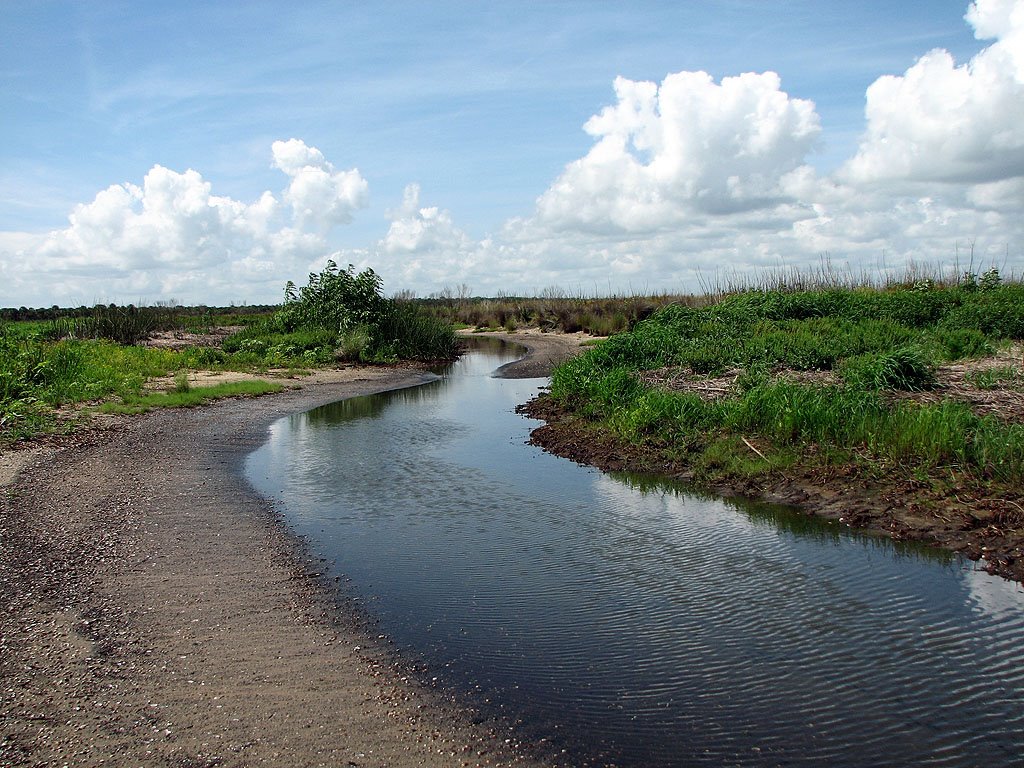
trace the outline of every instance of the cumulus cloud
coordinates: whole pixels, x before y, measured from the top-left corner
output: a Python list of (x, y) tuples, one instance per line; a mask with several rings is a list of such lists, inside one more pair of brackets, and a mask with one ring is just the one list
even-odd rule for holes
[(716, 83), (704, 72), (679, 72), (659, 83), (615, 80), (615, 101), (593, 116), (583, 127), (595, 140), (590, 152), (570, 164), (538, 199), (534, 215), (509, 222), (502, 236), (536, 258), (533, 273), (548, 271), (591, 285), (634, 286), (646, 277), (656, 290), (692, 288), (695, 276), (721, 271), (812, 266), (824, 258), (870, 271), (918, 261), (950, 261), (959, 247), (977, 246), (976, 256), (1015, 268), (1024, 231), (1019, 211), (1024, 207), (1024, 3), (1020, 0), (976, 0), (964, 15), (979, 39), (995, 41), (962, 66), (945, 50), (929, 51), (903, 74), (880, 77), (865, 93), (865, 128), (856, 153), (836, 174), (821, 177), (805, 161), (821, 134), (814, 103), (787, 95), (775, 73), (748, 73)]
[(173, 296), (201, 301), (216, 295), (244, 298), (249, 290), (261, 296), (277, 295), (285, 281), (330, 250), (325, 236), (333, 225), (350, 221), (353, 211), (366, 203), (367, 184), (357, 170), (336, 171), (319, 150), (295, 139), (272, 145), (273, 164), (291, 179), (279, 198), (267, 190), (251, 203), (213, 194), (211, 184), (192, 168), (181, 173), (156, 164), (146, 174), (140, 186), (129, 182), (113, 185), (99, 192), (91, 202), (77, 205), (69, 217), (69, 227), (35, 238), (25, 237), (5, 251), (4, 265), (27, 285), (39, 283), (39, 273), (47, 275), (46, 287), (57, 300), (87, 303), (115, 295), (120, 300)]
[(406, 186), (401, 206), (389, 212), (390, 225), (386, 234), (377, 244), (375, 251), (379, 271), (393, 276), (393, 280), (405, 286), (416, 286), (429, 292), (445, 286), (464, 282), (474, 274), (486, 250), (486, 246), (477, 242), (454, 224), (451, 213), (436, 206), (420, 206), (420, 186), (414, 183)]
[(272, 145), (273, 165), (291, 177), (291, 181), (284, 195), (285, 200), (291, 205), (296, 226), (303, 227), (312, 225), (324, 230), (337, 225), (351, 223), (353, 211), (366, 205), (368, 184), (357, 169), (345, 171), (336, 171), (319, 150), (308, 146), (301, 140), (293, 138), (287, 141), (275, 141)]
[(902, 75), (882, 76), (867, 89), (865, 114), (867, 126), (858, 151), (843, 170), (843, 177), (853, 183), (881, 181), (988, 183), (1024, 175), (1024, 3), (1011, 0), (978, 0), (970, 6), (965, 17), (979, 39), (996, 39), (968, 62), (958, 66), (950, 53), (942, 49), (928, 52)]
[(791, 98), (781, 90), (779, 76), (773, 72), (745, 74), (723, 78), (719, 85), (705, 72), (682, 72), (668, 75), (660, 84), (617, 78), (614, 85), (617, 102), (590, 119), (583, 128), (597, 140), (586, 156), (572, 163), (538, 200), (538, 218), (552, 226), (602, 231), (651, 232), (700, 217), (766, 209), (788, 202), (783, 183), (786, 175), (799, 170), (820, 132), (819, 120), (811, 101)]

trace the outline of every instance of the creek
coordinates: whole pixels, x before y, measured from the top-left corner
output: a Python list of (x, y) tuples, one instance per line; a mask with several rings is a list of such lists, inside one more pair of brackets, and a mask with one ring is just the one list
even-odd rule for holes
[(292, 527), (333, 570), (403, 652), (427, 664), (439, 683), (517, 723), (527, 738), (543, 739), (571, 765), (664, 766), (851, 766), (880, 765), (963, 766), (1019, 764), (1024, 748), (1024, 593), (1019, 585), (989, 576), (966, 560), (932, 549), (864, 535), (783, 507), (723, 500), (651, 478), (608, 475), (550, 455), (526, 443), (535, 423), (513, 412), (547, 382), (492, 378), (495, 368), (520, 356), (513, 346), (481, 343), (432, 384), (343, 401), (276, 421), (265, 444), (247, 458), (246, 476), (258, 491), (275, 502)]

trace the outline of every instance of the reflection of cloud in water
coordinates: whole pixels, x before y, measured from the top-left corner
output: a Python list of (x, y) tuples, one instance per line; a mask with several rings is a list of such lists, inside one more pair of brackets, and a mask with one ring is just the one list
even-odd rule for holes
[(805, 514), (783, 505), (719, 497), (682, 484), (650, 476), (617, 473), (610, 475), (601, 474), (594, 491), (608, 501), (621, 514), (648, 515), (660, 510), (677, 516), (685, 514), (691, 518), (689, 525), (703, 529), (713, 529), (716, 536), (728, 535), (762, 536), (768, 531), (783, 531), (827, 542), (838, 542), (841, 528), (837, 524)]
[(619, 515), (638, 517), (689, 515), (692, 519), (691, 524), (699, 528), (713, 528), (721, 534), (732, 528), (748, 531), (752, 528), (750, 521), (738, 515), (728, 515), (726, 520), (720, 519), (722, 501), (685, 492), (657, 480), (634, 475), (596, 473), (594, 477), (594, 491), (608, 509)]
[(1024, 588), (1021, 584), (988, 574), (975, 566), (964, 571), (964, 580), (968, 589), (968, 601), (972, 609), (985, 615), (990, 618), (1001, 621), (1015, 619), (1020, 622), (1024, 616)]

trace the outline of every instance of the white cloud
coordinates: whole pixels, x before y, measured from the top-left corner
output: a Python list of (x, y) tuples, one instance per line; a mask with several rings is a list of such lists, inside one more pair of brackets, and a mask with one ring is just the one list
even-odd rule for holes
[(979, 0), (970, 6), (966, 15), (978, 38), (996, 40), (965, 64), (958, 65), (946, 50), (930, 50), (902, 75), (881, 77), (867, 89), (865, 113), (868, 124), (858, 151), (843, 170), (843, 176), (853, 183), (883, 181), (987, 183), (1024, 175), (1024, 2), (1005, 0)]
[(670, 74), (661, 84), (616, 79), (614, 100), (583, 126), (595, 139), (588, 154), (570, 164), (539, 198), (533, 216), (511, 221), (501, 235), (521, 252), (533, 254), (532, 274), (544, 273), (557, 282), (615, 289), (644, 282), (653, 289), (693, 289), (695, 274), (815, 266), (824, 258), (870, 273), (882, 267), (901, 269), (908, 262), (948, 262), (974, 245), (977, 259), (1021, 272), (1024, 198), (1024, 1), (977, 0), (965, 14), (979, 38), (996, 40), (965, 65), (957, 66), (948, 51), (930, 51), (903, 75), (880, 77), (866, 92), (866, 125), (857, 154), (836, 175), (821, 178), (804, 160), (820, 136), (819, 122), (813, 103), (786, 95), (775, 73), (748, 73), (716, 83), (704, 72)]
[(617, 78), (614, 84), (617, 102), (590, 119), (583, 128), (597, 140), (586, 156), (572, 163), (538, 200), (538, 218), (549, 227), (595, 231), (653, 232), (688, 222), (698, 217), (769, 209), (787, 201), (782, 182), (786, 175), (799, 169), (821, 130), (812, 102), (791, 98), (782, 91), (776, 73), (747, 73), (716, 82), (705, 72), (681, 72), (667, 76), (660, 85)]
[[(103, 189), (91, 202), (77, 205), (69, 217), (69, 227), (43, 235), (0, 238), (4, 270), (13, 277), (2, 293), (9, 296), (45, 295), (43, 302), (90, 303), (100, 300), (134, 301), (170, 297), (194, 301), (266, 298), (279, 295), (284, 283), (330, 250), (326, 236), (332, 225), (349, 221), (353, 210), (365, 204), (367, 184), (357, 170), (336, 171), (319, 150), (294, 139), (272, 145), (274, 165), (291, 178), (280, 199), (267, 190), (251, 204), (213, 194), (211, 184), (193, 169), (180, 173), (156, 164), (146, 175), (141, 186), (128, 182)], [(291, 217), (284, 211), (291, 205)]]
[(292, 206), (294, 221), (299, 228), (312, 225), (325, 230), (337, 225), (351, 223), (353, 211), (366, 205), (368, 184), (356, 168), (346, 171), (336, 171), (319, 150), (295, 138), (285, 141), (275, 141), (272, 146), (274, 160), (273, 165), (291, 177), (291, 182), (284, 195), (285, 200)]
[(455, 225), (449, 211), (433, 206), (420, 206), (420, 185), (412, 183), (406, 186), (401, 206), (389, 212), (390, 224), (386, 235), (378, 242), (374, 254), (376, 270), (389, 276), (389, 282), (428, 293), (449, 285), (464, 283), (475, 274), (487, 251), (486, 246), (475, 241)]

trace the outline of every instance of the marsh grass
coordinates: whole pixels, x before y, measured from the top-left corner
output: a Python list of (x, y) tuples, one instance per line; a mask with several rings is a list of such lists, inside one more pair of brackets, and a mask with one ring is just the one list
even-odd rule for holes
[(217, 350), (193, 348), (183, 350), (123, 345), (107, 340), (87, 340), (65, 339), (53, 341), (42, 324), (0, 324), (0, 440), (16, 440), (69, 427), (67, 416), (58, 418), (55, 409), (68, 404), (98, 401), (107, 398), (130, 400), (140, 396), (146, 381), (176, 373), (175, 388), (190, 388), (186, 371), (197, 369), (252, 371), (259, 368), (259, 361), (241, 354), (233, 355)]
[(456, 328), (473, 328), (483, 330), (505, 330), (510, 333), (521, 327), (538, 327), (543, 331), (580, 332), (605, 337), (628, 330), (660, 308), (673, 303), (697, 304), (703, 301), (700, 297), (664, 294), (655, 296), (619, 295), (600, 297), (574, 296), (550, 289), (541, 297), (502, 297), (492, 298), (470, 297), (450, 297), (425, 299), (418, 301), (431, 315)]
[[(1024, 427), (975, 414), (966, 404), (948, 401), (924, 405), (888, 396), (886, 392), (930, 390), (935, 384), (935, 367), (942, 362), (991, 354), (1000, 339), (1024, 338), (1024, 286), (989, 281), (988, 285), (916, 286), (888, 289), (836, 288), (814, 291), (745, 291), (704, 307), (680, 304), (666, 306), (628, 332), (612, 337), (553, 371), (551, 395), (566, 407), (602, 423), (626, 439), (675, 450), (695, 450), (708, 466), (735, 467), (722, 457), (729, 446), (743, 453), (736, 442), (738, 436), (759, 436), (777, 447), (827, 446), (832, 451), (853, 450), (883, 462), (932, 469), (950, 465), (977, 477), (1008, 482), (1024, 482)], [(639, 373), (666, 367), (700, 375), (740, 369), (735, 394), (722, 399), (706, 400), (692, 392), (667, 390), (642, 383)], [(833, 371), (840, 373), (840, 383), (824, 385), (794, 383), (772, 375), (777, 371)], [(745, 455), (735, 460), (748, 467), (759, 463)], [(988, 375), (993, 382), (1005, 380), (1006, 371)]]

